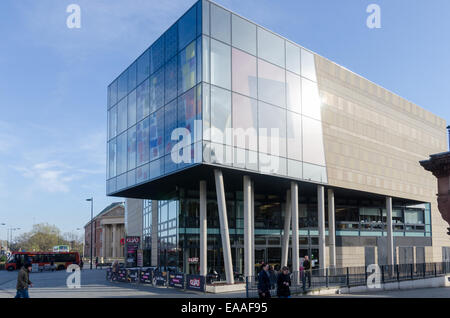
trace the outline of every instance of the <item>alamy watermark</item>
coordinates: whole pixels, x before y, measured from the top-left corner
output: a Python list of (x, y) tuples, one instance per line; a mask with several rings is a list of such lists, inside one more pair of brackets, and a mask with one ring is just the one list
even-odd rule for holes
[(71, 14), (67, 17), (66, 24), (69, 29), (71, 29), (77, 28), (77, 29), (81, 28), (81, 9), (79, 5), (77, 4), (71, 4), (67, 6), (66, 12)]
[(381, 28), (381, 9), (379, 5), (377, 4), (371, 4), (366, 8), (366, 12), (371, 14), (367, 17), (366, 24), (369, 29), (377, 29)]
[(67, 288), (72, 289), (77, 288), (81, 288), (81, 274), (80, 267), (76, 264), (72, 264), (67, 267), (66, 272), (70, 273), (66, 280), (66, 284)]

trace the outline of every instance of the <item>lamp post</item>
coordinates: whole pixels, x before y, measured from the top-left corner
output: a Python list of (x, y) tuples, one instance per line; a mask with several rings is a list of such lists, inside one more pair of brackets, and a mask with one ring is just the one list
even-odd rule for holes
[[(0, 237), (0, 244), (2, 249), (3, 249), (3, 245)], [(6, 224), (4, 223), (0, 223), (1, 226), (6, 226)], [(6, 237), (6, 239), (5, 243), (7, 244), (8, 237)], [(8, 245), (7, 247), (6, 245), (5, 254), (7, 251)], [(0, 252), (1, 254), (1, 250)]]
[(9, 240), (8, 245), (11, 251), (11, 246), (13, 238), (13, 231), (19, 230), (22, 228), (9, 228)]
[(93, 222), (92, 224), (93, 218), (93, 197), (90, 198), (85, 200), (91, 202), (91, 213), (90, 230), (90, 237), (91, 235), (90, 244), (90, 268), (92, 271), (93, 259)]

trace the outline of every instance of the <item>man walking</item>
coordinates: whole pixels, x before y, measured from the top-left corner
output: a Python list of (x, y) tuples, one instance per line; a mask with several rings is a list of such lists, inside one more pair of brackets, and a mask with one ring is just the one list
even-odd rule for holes
[(29, 271), (30, 273), (32, 267), (30, 263), (26, 263), (20, 270), (18, 274), (17, 283), (17, 287), (16, 285), (17, 292), (15, 298), (29, 298), (28, 287), (32, 287), (32, 283), (29, 279)]
[(262, 299), (270, 299), (271, 297), (270, 290), (271, 286), (270, 281), (270, 276), (268, 270), (269, 270), (269, 266), (268, 264), (264, 264), (261, 266), (261, 270), (258, 275), (258, 290), (259, 298)]
[(311, 288), (311, 263), (310, 263), (308, 255), (305, 255), (303, 263), (304, 274), (303, 279), (303, 288), (304, 292), (306, 289), (306, 280), (308, 280), (308, 288)]

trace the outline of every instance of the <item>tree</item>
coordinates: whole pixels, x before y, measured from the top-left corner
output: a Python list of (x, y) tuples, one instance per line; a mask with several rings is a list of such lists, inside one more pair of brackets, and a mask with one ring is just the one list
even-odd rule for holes
[(35, 224), (30, 232), (24, 233), (22, 235), (18, 236), (15, 243), (11, 245), (13, 250), (20, 250), (40, 252), (52, 251), (54, 246), (59, 245), (68, 245), (74, 251), (82, 251), (82, 239), (77, 234), (68, 232), (62, 235), (60, 230), (55, 225), (51, 225), (47, 223), (42, 223), (40, 224)]

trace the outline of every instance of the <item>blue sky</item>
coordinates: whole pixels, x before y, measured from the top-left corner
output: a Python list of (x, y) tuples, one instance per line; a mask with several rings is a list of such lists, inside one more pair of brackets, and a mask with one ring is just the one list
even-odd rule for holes
[[(85, 198), (94, 196), (96, 213), (111, 202), (124, 200), (119, 198), (109, 198), (105, 196), (106, 126), (106, 86), (195, 2), (184, 0), (1, 0), (0, 5), (0, 164), (0, 222), (23, 229), (17, 233), (30, 230), (33, 223), (47, 222), (58, 226), (65, 232), (75, 231), (89, 220), (90, 208)], [(446, 0), (254, 0), (217, 0), (218, 3), (292, 40), (450, 121), (450, 106), (447, 95), (450, 90), (450, 43), (448, 36), (450, 29), (450, 1)], [(369, 29), (366, 25), (366, 8), (371, 2), (381, 6), (381, 29)], [(66, 7), (73, 2), (81, 7), (81, 29), (68, 29)], [(6, 227), (0, 227), (0, 239), (6, 238)]]

